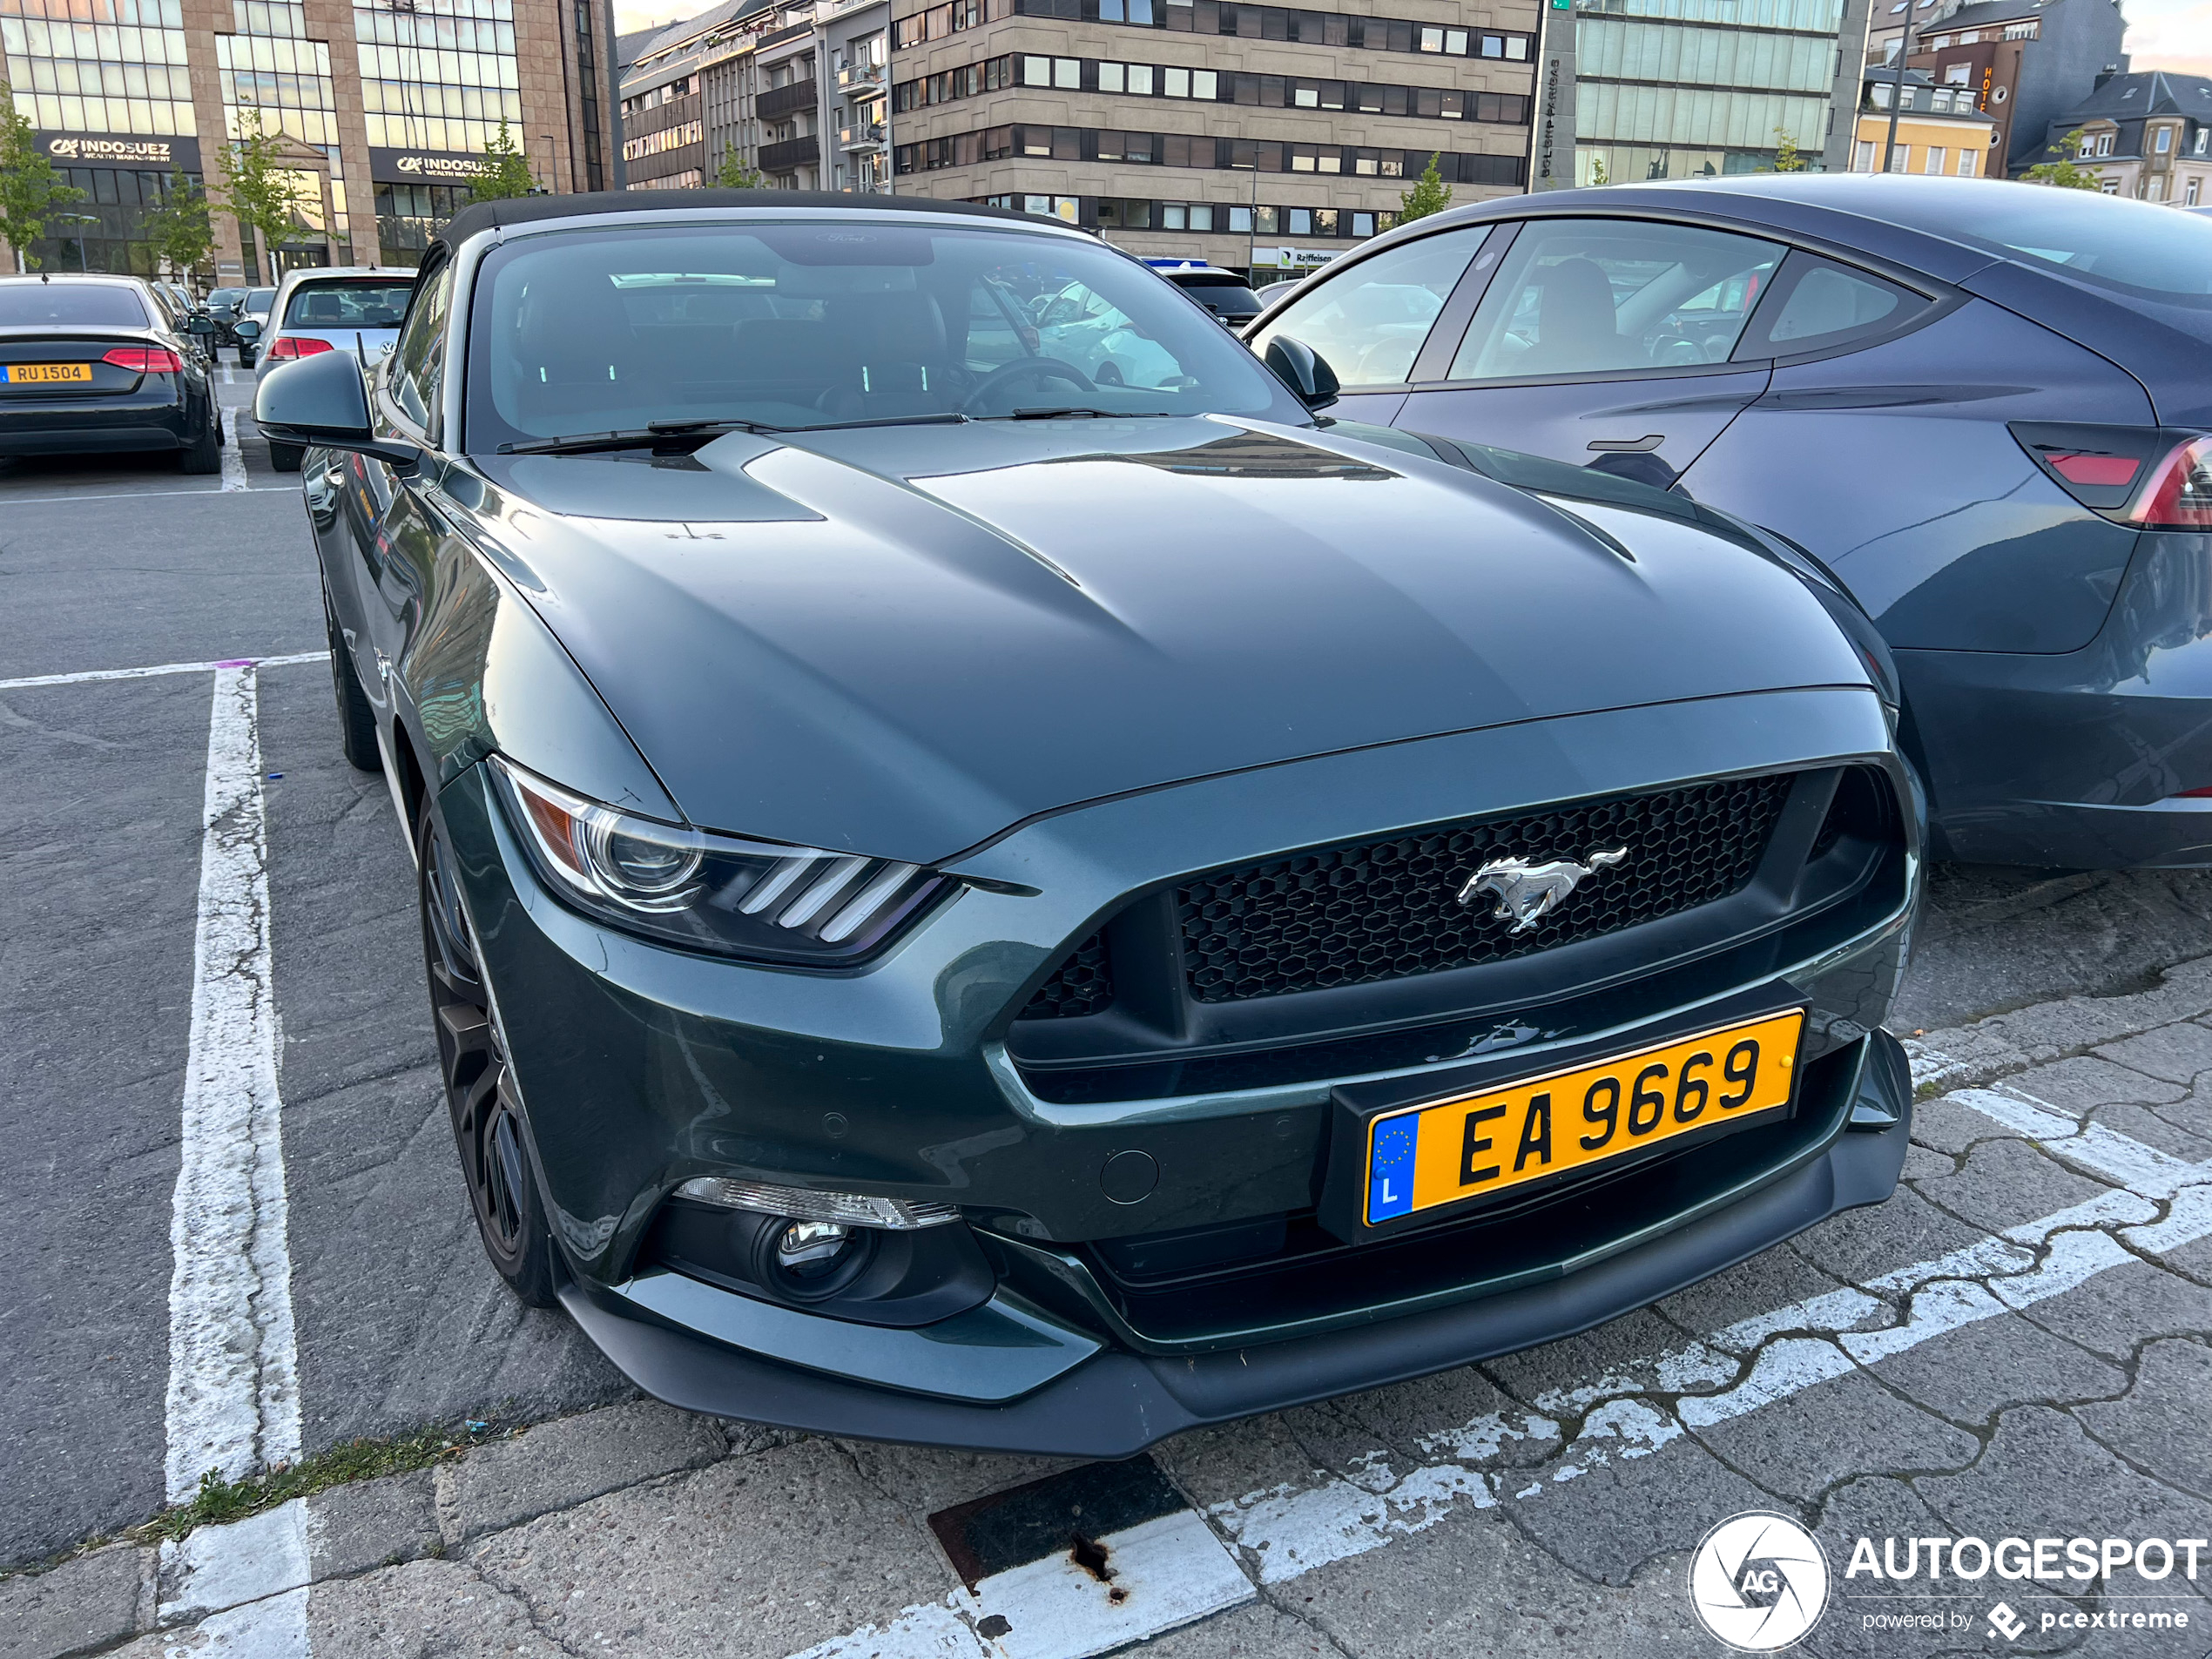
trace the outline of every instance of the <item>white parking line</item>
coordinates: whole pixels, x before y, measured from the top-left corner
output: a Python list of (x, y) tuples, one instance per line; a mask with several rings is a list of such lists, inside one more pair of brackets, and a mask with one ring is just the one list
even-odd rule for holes
[(224, 421), (224, 437), (221, 448), (221, 492), (246, 491), (252, 489), (239, 445), (239, 412), (232, 409)]
[(182, 1104), (180, 1162), (172, 1217), (172, 1266), (165, 1482), (170, 1502), (189, 1501), (209, 1470), (232, 1480), (300, 1455), (300, 1436), (270, 941), (266, 845), (255, 666), (250, 663), (215, 668), (203, 811), (203, 847), (188, 1055)]
[(189, 673), (204, 673), (251, 667), (262, 668), (328, 661), (327, 650), (258, 658), (192, 663), (179, 663), (118, 670), (90, 671), (0, 680), (0, 691), (44, 686), (138, 678)]
[[(1211, 1506), (1207, 1516), (1252, 1562), (1260, 1583), (1276, 1585), (1429, 1529), (1456, 1510), (1494, 1508), (1502, 1498), (1530, 1501), (1602, 1465), (1647, 1456), (1688, 1433), (1733, 1420), (1953, 1331), (2051, 1298), (2137, 1258), (2101, 1228), (2115, 1227), (2136, 1251), (2159, 1255), (2212, 1233), (2212, 1163), (2193, 1166), (2098, 1125), (2087, 1130), (2040, 1103), (1981, 1089), (1952, 1096), (2121, 1187), (1951, 1253), (1885, 1273), (1864, 1289), (1832, 1291), (1751, 1317), (1579, 1386), (1546, 1391), (1527, 1412), (1494, 1413), (1423, 1440), (1420, 1450), (1438, 1459), (1399, 1474), (1381, 1448), (1366, 1455), (1349, 1479), (1329, 1475), (1307, 1487), (1285, 1484)], [(980, 1631), (975, 1599), (958, 1591), (941, 1602), (912, 1605), (889, 1621), (818, 1645), (793, 1659), (1007, 1659), (1024, 1649)], [(1501, 1472), (1467, 1466), (1491, 1461), (1508, 1442), (1549, 1440), (1575, 1415), (1582, 1426), (1540, 1469)], [(1735, 1356), (1757, 1353), (1749, 1373), (1727, 1389), (1683, 1396), (1671, 1414), (1638, 1395), (1709, 1387), (1736, 1375)], [(1113, 1633), (1116, 1643), (1161, 1633), (1168, 1624)], [(1065, 1635), (1068, 1652), (1100, 1652), (1075, 1631)], [(1901, 1318), (1878, 1292), (1903, 1298)]]

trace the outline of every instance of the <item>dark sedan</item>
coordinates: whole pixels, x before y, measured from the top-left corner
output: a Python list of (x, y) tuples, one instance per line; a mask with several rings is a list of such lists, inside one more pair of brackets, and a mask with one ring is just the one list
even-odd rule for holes
[[(398, 343), (366, 386), (353, 353), (316, 354), (268, 374), (255, 408), (272, 439), (307, 445), (306, 499), (320, 557), (344, 752), (388, 777), (413, 848), (440, 1062), (465, 1183), (491, 1263), (524, 1301), (561, 1305), (642, 1387), (702, 1411), (876, 1438), (1117, 1456), (1177, 1430), (1429, 1372), (1581, 1329), (1670, 1292), (1895, 1184), (1912, 1109), (1902, 1051), (1881, 1029), (1917, 900), (1919, 809), (1893, 738), (1894, 686), (1878, 635), (1841, 593), (1782, 543), (1630, 481), (1315, 418), (1332, 391), (1295, 346), (1260, 365), (1186, 296), (1078, 231), (985, 208), (759, 191), (487, 203), (464, 210), (428, 249)], [(1150, 370), (1106, 384), (1037, 351), (1033, 302), (1078, 290), (1158, 347)]]
[(2080, 867), (2212, 864), (2212, 222), (2168, 208), (2000, 181), (1859, 176), (1769, 175), (1546, 194), (1448, 212), (1407, 226), (1324, 271), (1255, 325), (1255, 345), (1291, 337), (1319, 351), (1346, 386), (1345, 410), (1412, 430), (1505, 445), (1669, 486), (1793, 540), (1822, 558), (1871, 614), (1895, 651), (1905, 688), (1906, 745), (1928, 784), (1933, 851), (1959, 860)]
[(0, 278), (0, 456), (174, 450), (185, 474), (219, 472), (224, 429), (203, 355), (143, 281), (131, 278), (70, 275)]

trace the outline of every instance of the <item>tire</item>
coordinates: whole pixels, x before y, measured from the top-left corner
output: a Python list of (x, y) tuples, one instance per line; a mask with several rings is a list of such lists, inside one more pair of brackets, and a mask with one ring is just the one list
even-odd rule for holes
[(451, 874), (452, 857), (426, 799), (417, 822), (418, 897), (441, 1076), (464, 1180), (486, 1256), (514, 1296), (528, 1307), (557, 1306), (554, 1244), (530, 1162), (508, 1063), (481, 977), (472, 931)]
[(214, 475), (221, 470), (222, 435), (219, 415), (211, 403), (207, 420), (199, 439), (179, 450), (179, 462), (180, 473), (190, 475)]
[(304, 446), (284, 443), (270, 441), (268, 447), (271, 464), (275, 471), (295, 473), (300, 471), (305, 450)]
[(382, 771), (382, 758), (377, 744), (374, 711), (361, 685), (349, 651), (325, 589), (324, 607), (334, 690), (341, 727), (341, 750), (346, 759), (356, 770), (374, 773)]

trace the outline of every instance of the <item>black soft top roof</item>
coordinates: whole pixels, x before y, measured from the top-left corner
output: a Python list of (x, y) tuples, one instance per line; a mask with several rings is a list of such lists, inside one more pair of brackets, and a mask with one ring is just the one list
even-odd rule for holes
[(520, 198), (473, 204), (462, 209), (435, 239), (450, 249), (489, 231), (540, 221), (616, 213), (691, 209), (838, 209), (854, 212), (923, 212), (1068, 228), (1062, 220), (974, 204), (910, 197), (813, 191), (713, 189), (709, 190), (607, 192)]

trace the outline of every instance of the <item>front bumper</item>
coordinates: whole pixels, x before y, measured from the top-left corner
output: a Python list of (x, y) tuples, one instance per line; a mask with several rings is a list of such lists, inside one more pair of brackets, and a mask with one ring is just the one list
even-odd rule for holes
[[(1669, 1006), (1651, 1008), (1649, 981), (1543, 1007), (1542, 1028), (1515, 1038), (1532, 1070), (1576, 1045), (1634, 1046), (1639, 1028), (1781, 982), (1809, 1008), (1808, 1058), (1840, 1079), (1770, 1157), (1627, 1231), (1479, 1283), (1383, 1272), (1374, 1297), (1233, 1329), (1169, 1328), (1124, 1305), (1083, 1264), (1089, 1243), (1312, 1210), (1329, 1145), (1331, 1076), (1190, 1096), (1072, 1103), (1033, 1095), (1006, 1054), (1005, 1030), (1057, 956), (1132, 893), (1163, 879), (1375, 831), (1714, 775), (1844, 761), (1882, 766), (1910, 800), (1879, 704), (1865, 691), (1814, 689), (1595, 714), (1399, 745), (1165, 788), (1036, 820), (952, 867), (1006, 890), (967, 889), (866, 971), (833, 976), (707, 961), (600, 928), (543, 892), (475, 767), (448, 783), (438, 799), (507, 1040), (549, 1212), (572, 1272), (566, 1298), (582, 1325), (640, 1386), (678, 1403), (799, 1426), (888, 1438), (1113, 1456), (1189, 1426), (1423, 1373), (1580, 1330), (1706, 1276), (1842, 1208), (1885, 1197), (1904, 1153), (1902, 1130), (1846, 1133), (1844, 1118), (1900, 971), (1919, 884), (1914, 832), (1879, 915), (1809, 957), (1761, 956), (1733, 979), (1711, 964), (1669, 980)], [(941, 1325), (890, 1331), (788, 1310), (640, 1263), (640, 1245), (668, 1193), (701, 1174), (960, 1204), (999, 1270), (998, 1295)], [(1158, 1184), (1138, 1203), (1116, 1203), (1101, 1179), (1109, 1158), (1134, 1149), (1157, 1163)], [(1424, 1088), (1466, 1055), (1379, 1074)], [(1900, 1083), (1886, 1086), (1885, 1123), (1907, 1109)]]
[[(873, 1340), (918, 1336), (850, 1326), (842, 1375), (798, 1367), (747, 1344), (745, 1298), (713, 1291), (733, 1307), (717, 1339), (651, 1311), (650, 1286), (604, 1286), (572, 1278), (562, 1300), (584, 1332), (632, 1381), (657, 1398), (685, 1409), (836, 1435), (983, 1450), (1119, 1459), (1186, 1430), (1420, 1377), (1572, 1335), (1694, 1285), (1845, 1209), (1882, 1202), (1896, 1187), (1910, 1132), (1910, 1097), (1893, 1101), (1899, 1120), (1886, 1130), (1838, 1135), (1820, 1155), (1730, 1207), (1691, 1222), (1638, 1248), (1535, 1285), (1375, 1325), (1224, 1352), (1170, 1357), (1101, 1348), (1066, 1325), (1042, 1343), (1018, 1341), (1012, 1330), (1040, 1320), (1036, 1309), (995, 1298), (991, 1308), (1011, 1315), (1004, 1347), (976, 1344), (970, 1331), (943, 1333), (949, 1350), (940, 1375), (966, 1374), (974, 1393), (967, 1400), (852, 1380), (880, 1366), (913, 1376), (911, 1346)], [(1016, 1398), (995, 1399), (1008, 1369), (1037, 1367), (1041, 1359), (1066, 1361), (1051, 1379)]]

